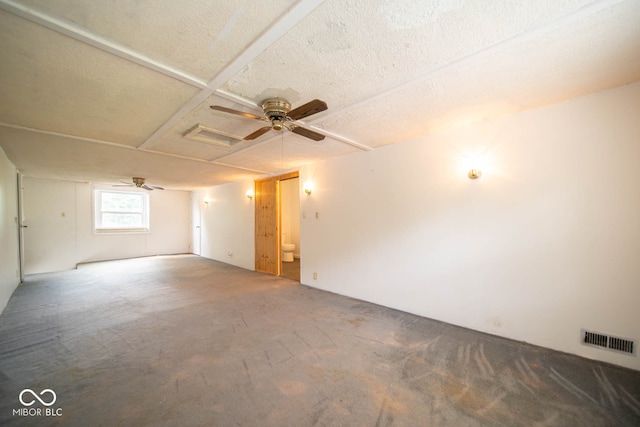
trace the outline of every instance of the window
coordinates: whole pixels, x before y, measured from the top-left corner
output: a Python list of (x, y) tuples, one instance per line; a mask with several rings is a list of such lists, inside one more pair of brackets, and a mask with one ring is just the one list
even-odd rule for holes
[(128, 232), (149, 232), (149, 196), (147, 192), (129, 191), (116, 191), (96, 189), (94, 192), (94, 230), (99, 233)]

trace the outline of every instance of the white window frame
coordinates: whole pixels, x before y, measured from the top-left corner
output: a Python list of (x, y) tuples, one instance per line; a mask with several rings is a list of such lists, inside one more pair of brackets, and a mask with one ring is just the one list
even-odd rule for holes
[[(94, 188), (93, 195), (93, 225), (94, 233), (101, 234), (136, 233), (148, 233), (150, 230), (150, 222), (149, 195), (147, 191), (134, 189), (130, 190), (117, 190), (101, 188)], [(139, 195), (142, 200), (142, 212), (116, 212), (102, 211), (102, 195), (105, 193), (114, 193), (132, 195), (132, 194)], [(102, 226), (102, 213), (129, 214), (142, 214), (143, 227), (114, 227)]]

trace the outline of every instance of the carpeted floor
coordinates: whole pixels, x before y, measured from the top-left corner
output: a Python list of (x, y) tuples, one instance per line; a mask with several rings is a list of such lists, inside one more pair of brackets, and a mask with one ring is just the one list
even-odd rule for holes
[(300, 282), (300, 259), (295, 257), (293, 262), (282, 262), (282, 271), (281, 273), (282, 277), (290, 279), (295, 281)]
[(640, 426), (640, 372), (596, 362), (476, 332), (307, 287), (287, 279), (249, 271), (195, 256), (146, 258), (90, 264), (73, 271), (31, 276), (17, 289), (0, 319), (0, 425), (129, 426), (610, 426)]

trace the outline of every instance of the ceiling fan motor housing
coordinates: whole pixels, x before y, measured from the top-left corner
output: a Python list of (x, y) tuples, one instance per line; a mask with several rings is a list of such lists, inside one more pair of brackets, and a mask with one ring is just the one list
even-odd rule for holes
[(291, 104), (287, 101), (281, 98), (268, 98), (262, 102), (262, 107), (266, 116), (270, 121), (272, 125), (272, 129), (277, 130), (282, 130), (288, 114), (291, 108)]
[(133, 177), (133, 182), (135, 185), (135, 186), (139, 188), (140, 187), (145, 184), (145, 179), (143, 178), (137, 177)]

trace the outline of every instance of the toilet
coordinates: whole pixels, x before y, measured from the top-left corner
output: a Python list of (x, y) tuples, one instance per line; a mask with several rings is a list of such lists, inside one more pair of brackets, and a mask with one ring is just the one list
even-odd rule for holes
[(281, 249), (282, 247), (282, 261), (285, 262), (293, 262), (294, 260), (293, 252), (295, 248), (295, 244), (291, 243), (285, 243), (286, 241), (286, 233), (283, 233), (282, 240)]

